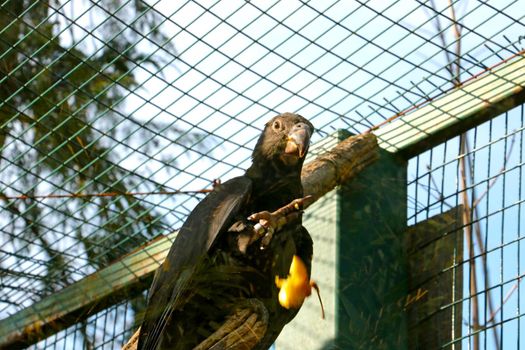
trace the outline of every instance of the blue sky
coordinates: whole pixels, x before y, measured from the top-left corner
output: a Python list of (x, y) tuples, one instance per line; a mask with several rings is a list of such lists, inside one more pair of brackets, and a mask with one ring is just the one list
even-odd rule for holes
[[(362, 132), (412, 105), (441, 94), (451, 88), (445, 53), (453, 54), (456, 48), (448, 2), (435, 0), (439, 14), (430, 9), (430, 1), (250, 1), (147, 1), (162, 19), (161, 30), (175, 47), (175, 52), (166, 52), (160, 43), (153, 42), (147, 34), (136, 45), (164, 65), (160, 68), (144, 63), (132, 71), (141, 85), (125, 93), (129, 95), (116, 107), (147, 126), (162, 125), (198, 135), (189, 150), (184, 147), (188, 136), (140, 135), (136, 130), (122, 129), (116, 134), (120, 145), (115, 148), (119, 164), (172, 189), (196, 190), (208, 187), (214, 178), (227, 179), (240, 174), (250, 163), (249, 154), (264, 122), (277, 113), (288, 111), (299, 113), (310, 119), (319, 130), (314, 137), (314, 142), (340, 128)], [(522, 168), (523, 120), (521, 109), (515, 110), (479, 127), (468, 135), (475, 155), (474, 183), (478, 194), (483, 193), (491, 179), (498, 175), (513, 138), (514, 146), (505, 168), (512, 169), (495, 182), (489, 193), (479, 204), (487, 247), (495, 249), (489, 256), (492, 284), (507, 283), (495, 291), (499, 299), (508, 292), (525, 269), (523, 257), (518, 261), (523, 227), (520, 201), (524, 200)], [(460, 79), (464, 80), (512, 54), (512, 43), (523, 47), (525, 2), (502, 0), (486, 4), (480, 1), (454, 1), (462, 27), (461, 51), (464, 58)], [(56, 20), (72, 28), (58, 37), (66, 45), (74, 41), (86, 52), (95, 54), (103, 44), (97, 31), (88, 34), (83, 28), (97, 27), (107, 17), (88, 1), (76, 0), (65, 3), (63, 12), (76, 23), (56, 14)], [(419, 157), (419, 170), (414, 159), (409, 164), (409, 181), (419, 174), (425, 173), (427, 164), (433, 168), (432, 174), (449, 202), (456, 205), (458, 140), (454, 139)], [(151, 199), (166, 208), (157, 209), (176, 227), (198, 201), (198, 197), (159, 198)], [(525, 297), (522, 287), (504, 306), (501, 316), (507, 319), (524, 308), (516, 303), (519, 295), (522, 305)], [(440, 212), (445, 207), (438, 203), (414, 217), (414, 222)], [(426, 202), (420, 187), (418, 195), (409, 191), (409, 218), (413, 213), (415, 201)], [(134, 23), (125, 5), (113, 14), (125, 23)], [(145, 156), (136, 150), (147, 149), (145, 143), (157, 141), (156, 151)], [(512, 320), (505, 341), (516, 336), (518, 328)], [(104, 128), (113, 128), (101, 119), (97, 121)], [(429, 177), (422, 176), (418, 183), (428, 183)], [(442, 36), (448, 44), (443, 49)], [(441, 30), (435, 26), (439, 18)]]

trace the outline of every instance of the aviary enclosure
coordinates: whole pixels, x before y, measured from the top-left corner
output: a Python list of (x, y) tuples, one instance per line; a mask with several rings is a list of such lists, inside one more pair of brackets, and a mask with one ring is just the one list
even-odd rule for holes
[(344, 140), (369, 140), (371, 146), (359, 155), (370, 162), (355, 164), (355, 176), (322, 197), (305, 212), (305, 221), (314, 238), (313, 276), (321, 287), (328, 318), (321, 321), (315, 298), (308, 299), (297, 318), (287, 326), (275, 344), (275, 349), (524, 349), (525, 309), (525, 215), (524, 140), (525, 116), (525, 1), (440, 0), (262, 1), (0, 0), (0, 348), (63, 349), (120, 349), (140, 324), (149, 282), (182, 222), (217, 179), (225, 180), (242, 173), (250, 164), (250, 151), (266, 119), (288, 110), (306, 116), (316, 127), (310, 161)]

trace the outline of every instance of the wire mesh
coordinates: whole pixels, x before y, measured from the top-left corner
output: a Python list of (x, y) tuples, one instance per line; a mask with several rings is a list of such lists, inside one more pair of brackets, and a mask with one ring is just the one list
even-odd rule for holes
[(137, 325), (135, 316), (133, 310), (137, 307), (137, 303), (142, 303), (144, 300), (143, 296), (118, 303), (91, 316), (43, 340), (31, 347), (37, 349), (119, 349), (128, 341)]
[[(525, 109), (522, 105), (467, 132), (464, 137), (465, 148), (461, 147), (461, 137), (457, 137), (412, 159), (409, 168), (413, 176), (408, 185), (409, 201), (409, 222), (414, 223), (461, 205), (468, 207), (463, 230), (472, 244), (464, 248), (464, 254), (450, 267), (454, 270), (463, 271), (463, 297), (446, 308), (461, 306), (462, 310), (462, 334), (446, 347), (475, 348), (475, 342), (481, 349), (519, 349), (524, 345), (520, 335), (523, 331), (523, 306), (524, 290), (519, 286), (523, 278), (524, 269), (522, 228), (524, 223), (523, 209), (524, 199), (523, 157)], [(465, 177), (464, 185), (461, 179), (463, 170)], [(465, 171), (462, 164), (464, 160)]]
[[(448, 92), (454, 85), (523, 50), (525, 13), (523, 1), (322, 1), (244, 1), (18, 0), (0, 0), (0, 197), (2, 215), (0, 221), (0, 318), (5, 318), (93, 272), (154, 237), (175, 230), (215, 179), (225, 179), (241, 174), (250, 162), (250, 150), (266, 119), (280, 112), (293, 111), (308, 117), (318, 129), (313, 142), (342, 127), (359, 134), (408, 109)], [(408, 183), (414, 210), (408, 213), (410, 223), (446, 209), (447, 203), (459, 203), (460, 185), (447, 183), (448, 175), (457, 175), (458, 155), (470, 154), (469, 201), (480, 211), (472, 216), (482, 229), (491, 275), (487, 275), (493, 285), (480, 283), (479, 298), (482, 302), (479, 326), (489, 323), (498, 331), (500, 345), (513, 344), (512, 335), (502, 336), (505, 327), (519, 335), (521, 317), (519, 283), (524, 270), (519, 256), (520, 228), (503, 222), (520, 222), (522, 125), (515, 127), (513, 115), (524, 114), (518, 109), (470, 132), (470, 151), (460, 152), (457, 138), (410, 161), (416, 176)], [(141, 304), (127, 302), (101, 312), (39, 344), (36, 348), (118, 348)], [(476, 332), (480, 333), (486, 348), (493, 348), (490, 331), (471, 329), (471, 294), (464, 297), (466, 321), (461, 342), (468, 343)], [(495, 305), (503, 305), (492, 323), (486, 289), (490, 288)], [(106, 321), (116, 324), (114, 340), (99, 327)], [(123, 310), (129, 318), (117, 322), (113, 318)], [(474, 192), (482, 194), (489, 187), (490, 191), (475, 204)], [(487, 232), (500, 232), (498, 242), (488, 238)], [(511, 301), (503, 303), (508, 292), (518, 307), (511, 310)], [(519, 267), (514, 276), (503, 261)], [(460, 40), (453, 34), (459, 22)], [(475, 259), (482, 261), (484, 254), (478, 250)], [(506, 164), (501, 155), (510, 153)], [(447, 200), (432, 199), (442, 194)], [(124, 195), (137, 191), (143, 195)]]

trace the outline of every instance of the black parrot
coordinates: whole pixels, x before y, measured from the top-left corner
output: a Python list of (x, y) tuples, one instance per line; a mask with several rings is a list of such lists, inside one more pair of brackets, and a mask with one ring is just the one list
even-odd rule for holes
[[(167, 257), (156, 274), (149, 293), (148, 304), (138, 341), (138, 349), (191, 349), (195, 348), (268, 349), (286, 324), (296, 315), (298, 309), (287, 309), (279, 304), (276, 277), (287, 277), (294, 254), (304, 262), (309, 279), (313, 249), (311, 237), (302, 224), (300, 214), (293, 220), (285, 223), (272, 237), (268, 235), (262, 238), (254, 228), (258, 219), (265, 218), (270, 234), (277, 218), (251, 214), (272, 212), (303, 196), (301, 180), (301, 171), (313, 129), (313, 125), (299, 114), (285, 113), (275, 117), (265, 124), (265, 128), (256, 145), (252, 157), (253, 163), (243, 176), (234, 178), (218, 186), (196, 206), (183, 225)], [(247, 328), (246, 339), (255, 336), (255, 340), (246, 341), (242, 335)], [(213, 345), (214, 339), (222, 339), (222, 343)], [(240, 335), (236, 339), (227, 337), (234, 334)]]

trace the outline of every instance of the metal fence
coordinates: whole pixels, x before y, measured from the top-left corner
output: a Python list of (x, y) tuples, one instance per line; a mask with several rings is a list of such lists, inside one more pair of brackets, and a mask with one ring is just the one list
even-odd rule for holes
[[(175, 231), (215, 179), (226, 179), (240, 174), (250, 164), (250, 151), (265, 121), (277, 113), (291, 110), (309, 118), (317, 129), (313, 142), (318, 142), (341, 127), (357, 134), (379, 129), (453, 92), (455, 87), (509, 60), (522, 57), (525, 38), (525, 1), (514, 1), (258, 1), (0, 0), (0, 319), (11, 317), (107, 266), (155, 237)], [(524, 134), (523, 84), (513, 90), (516, 107), (460, 135), (413, 154), (408, 166), (408, 225), (412, 225), (463, 205), (463, 255), (449, 268), (462, 270), (462, 295), (449, 306), (462, 309), (461, 330), (444, 348), (481, 349), (522, 349), (525, 294), (521, 285), (525, 269), (523, 254)], [(121, 298), (36, 344), (32, 348), (85, 348), (118, 349), (141, 320), (145, 291), (128, 300)]]
[[(524, 109), (522, 105), (483, 124), (468, 131), (464, 138), (456, 137), (412, 159), (410, 165), (413, 175), (408, 184), (410, 203), (408, 222), (416, 222), (446, 211), (463, 204), (467, 206), (464, 228), (465, 240), (464, 254), (450, 266), (463, 271), (463, 293), (456, 303), (462, 310), (462, 329), (455, 342), (466, 348), (473, 348), (476, 340), (480, 349), (521, 349), (524, 343), (520, 336), (523, 332), (523, 289), (520, 284), (523, 278), (525, 263), (523, 256), (523, 205), (524, 199), (523, 182)], [(461, 181), (461, 172), (466, 176)]]

